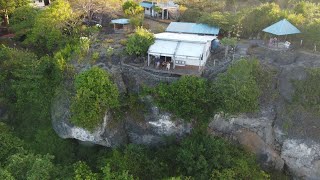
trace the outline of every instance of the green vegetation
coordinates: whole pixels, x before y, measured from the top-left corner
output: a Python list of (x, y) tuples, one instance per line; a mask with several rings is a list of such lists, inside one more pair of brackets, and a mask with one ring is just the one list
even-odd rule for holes
[(217, 97), (217, 102), (219, 105), (218, 107), (223, 111), (230, 113), (249, 112), (255, 111), (258, 107), (258, 103), (260, 92), (259, 85), (259, 81), (257, 81), (255, 72), (259, 72), (259, 62), (256, 60), (241, 60), (236, 63), (229, 68), (225, 74), (220, 74), (218, 77), (214, 87)]
[(102, 121), (107, 109), (117, 107), (119, 103), (118, 98), (119, 94), (116, 86), (110, 81), (110, 77), (105, 70), (95, 67), (90, 69), (81, 73), (76, 77), (75, 82), (76, 95), (72, 101), (71, 108), (72, 115), (71, 122), (78, 126), (83, 127), (89, 130), (94, 130)]
[(301, 106), (310, 111), (315, 113), (320, 114), (320, 88), (319, 90), (320, 84), (319, 80), (320, 78), (320, 70), (319, 68), (315, 68), (313, 69), (309, 69), (307, 72), (307, 76), (305, 80), (298, 80), (294, 81), (295, 92), (293, 98), (294, 103)]
[[(105, 10), (109, 12), (121, 6), (118, 0), (80, 0), (74, 1), (54, 0), (51, 5), (41, 10), (25, 5), (30, 2), (22, 0), (0, 0), (0, 12), (5, 25), (9, 25), (9, 16), (11, 21), (9, 27), (17, 37), (13, 41), (15, 48), (0, 46), (0, 109), (4, 107), (6, 114), (0, 121), (0, 179), (129, 179), (269, 179), (268, 175), (260, 169), (253, 157), (244, 150), (221, 139), (212, 137), (206, 134), (206, 129), (195, 129), (192, 134), (182, 140), (170, 142), (159, 148), (131, 144), (111, 150), (100, 146), (85, 147), (72, 140), (65, 140), (57, 136), (51, 125), (51, 108), (55, 96), (59, 93), (71, 93), (71, 122), (91, 131), (103, 121), (103, 117), (108, 110), (119, 123), (127, 113), (134, 119), (144, 120), (146, 106), (138, 95), (119, 93), (109, 74), (105, 70), (95, 67), (82, 71), (80, 67), (86, 67), (99, 57), (98, 51), (90, 51), (91, 42), (99, 43), (95, 35), (101, 29), (84, 25), (92, 23), (96, 15)], [(221, 111), (234, 114), (257, 111), (262, 90), (268, 88), (270, 77), (256, 60), (241, 60), (233, 65), (225, 72), (212, 81), (197, 77), (187, 76), (171, 84), (162, 84), (149, 91), (161, 108), (171, 112), (175, 115), (193, 123), (195, 128), (203, 128), (208, 119), (215, 113)], [(228, 0), (180, 0), (182, 13), (179, 20), (207, 23), (221, 27), (226, 41), (225, 45), (233, 45), (236, 38), (257, 36), (261, 29), (282, 18), (287, 18), (302, 30), (303, 34), (295, 37), (304, 39), (305, 44), (315, 46), (320, 44), (319, 24), (320, 10), (318, 4), (304, 1), (296, 1), (292, 5), (282, 6), (272, 3), (260, 3), (254, 7), (240, 7), (238, 1)], [(135, 33), (126, 40), (121, 40), (121, 44), (126, 47), (128, 55), (141, 56), (145, 55), (150, 45), (154, 43), (154, 37), (152, 33), (140, 27), (143, 21), (143, 8), (133, 1), (127, 1), (122, 6), (124, 12), (134, 27), (138, 27)], [(295, 102), (314, 112), (319, 112), (319, 70), (310, 70), (305, 81), (295, 81)], [(104, 52), (108, 58), (119, 52), (108, 46), (116, 47), (117, 38), (105, 40), (106, 48)], [(84, 19), (90, 21), (84, 23)]]
[(178, 116), (187, 120), (194, 119), (198, 119), (203, 121), (213, 115), (213, 112), (222, 111), (228, 113), (235, 113), (252, 112), (258, 109), (259, 96), (269, 81), (268, 77), (257, 60), (240, 60), (229, 68), (226, 73), (220, 74), (214, 82), (208, 82), (205, 80), (197, 77), (189, 76), (182, 77), (180, 80), (169, 85), (165, 84), (162, 84), (151, 91), (151, 92), (159, 106), (166, 110), (171, 112)]
[(135, 55), (137, 56), (146, 54), (149, 47), (149, 46), (153, 44), (155, 39), (153, 34), (147, 30), (142, 28), (143, 27), (138, 27), (133, 35), (132, 35), (128, 38), (126, 46), (126, 50), (129, 55)]
[(216, 104), (214, 99), (215, 93), (209, 91), (209, 86), (208, 82), (204, 79), (192, 76), (185, 76), (178, 80), (180, 81), (175, 82), (170, 85), (162, 84), (153, 90), (152, 93), (154, 95), (155, 99), (160, 106), (169, 111), (180, 117), (184, 118), (187, 120), (191, 120), (191, 118), (197, 118), (202, 119), (206, 117), (211, 114), (215, 104)]

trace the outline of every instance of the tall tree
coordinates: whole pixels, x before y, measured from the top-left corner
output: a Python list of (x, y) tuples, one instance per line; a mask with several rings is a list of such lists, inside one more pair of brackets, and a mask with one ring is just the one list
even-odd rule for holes
[(26, 5), (30, 2), (27, 0), (0, 0), (0, 13), (2, 17), (4, 22), (2, 23), (6, 26), (10, 25), (9, 24), (9, 14), (13, 12), (15, 8), (25, 5)]

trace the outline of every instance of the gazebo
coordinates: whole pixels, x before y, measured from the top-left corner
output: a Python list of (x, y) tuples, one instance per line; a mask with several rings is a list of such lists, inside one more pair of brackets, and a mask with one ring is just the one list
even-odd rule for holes
[[(278, 36), (284, 36), (285, 34), (285, 40), (288, 34), (289, 35), (301, 33), (302, 32), (288, 21), (285, 19), (284, 19), (280, 21), (276, 23), (275, 23), (268, 27), (264, 29), (263, 28), (263, 32), (269, 33)], [(289, 48), (290, 44), (291, 43), (287, 41), (282, 45), (286, 48)], [(279, 47), (279, 44), (277, 39), (276, 42), (275, 42), (271, 39), (270, 38), (269, 44), (273, 44), (270, 42), (276, 43), (277, 43), (277, 47)]]
[(276, 23), (275, 23), (268, 27), (262, 30), (265, 32), (276, 35), (281, 36), (281, 35), (285, 35), (296, 34), (301, 33), (299, 29), (298, 29), (288, 21), (285, 19), (284, 19), (280, 21)]

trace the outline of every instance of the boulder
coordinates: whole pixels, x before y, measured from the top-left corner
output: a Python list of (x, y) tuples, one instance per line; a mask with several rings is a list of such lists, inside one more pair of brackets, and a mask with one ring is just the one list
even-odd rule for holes
[(182, 119), (176, 118), (171, 114), (167, 112), (162, 112), (153, 102), (151, 97), (149, 96), (143, 98), (143, 102), (147, 108), (144, 114), (144, 118), (142, 121), (138, 122), (131, 117), (133, 116), (126, 116), (126, 130), (128, 134), (130, 141), (136, 144), (155, 145), (160, 145), (165, 143), (165, 137), (173, 136), (177, 139), (179, 139), (186, 135), (190, 133), (192, 128), (191, 123), (187, 123)]
[(303, 179), (309, 179), (313, 180), (320, 179), (320, 144), (313, 142), (312, 141), (308, 143), (307, 144), (305, 140), (288, 139), (284, 141), (282, 148), (281, 156), (284, 160), (289, 170), (297, 177)]
[(250, 118), (244, 115), (236, 117), (225, 117), (220, 114), (216, 114), (209, 125), (209, 133), (215, 136), (219, 136), (224, 137), (243, 146), (249, 151), (255, 154), (261, 165), (266, 168), (274, 168), (278, 170), (282, 170), (284, 166), (284, 162), (281, 158), (275, 147), (272, 124), (272, 120), (270, 120), (264, 117), (254, 118)]
[(69, 122), (70, 116), (70, 93), (66, 91), (59, 93), (54, 102), (52, 108), (52, 124), (55, 131), (60, 137), (64, 139), (71, 138), (76, 139), (83, 142), (87, 142), (104, 146), (109, 147), (115, 147), (125, 143), (126, 141), (126, 135), (123, 129), (123, 124), (119, 123), (114, 123), (110, 114), (106, 113), (103, 119), (103, 123), (100, 125), (92, 132), (80, 127), (76, 126)]

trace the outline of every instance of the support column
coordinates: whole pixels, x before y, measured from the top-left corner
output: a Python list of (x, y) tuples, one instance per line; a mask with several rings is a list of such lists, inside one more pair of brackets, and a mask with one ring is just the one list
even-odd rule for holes
[(148, 55), (147, 62), (148, 60), (147, 64), (149, 67), (150, 63), (150, 55), (148, 53)]
[(167, 19), (169, 19), (169, 10), (167, 8)]
[(164, 9), (162, 9), (162, 19), (164, 19)]

